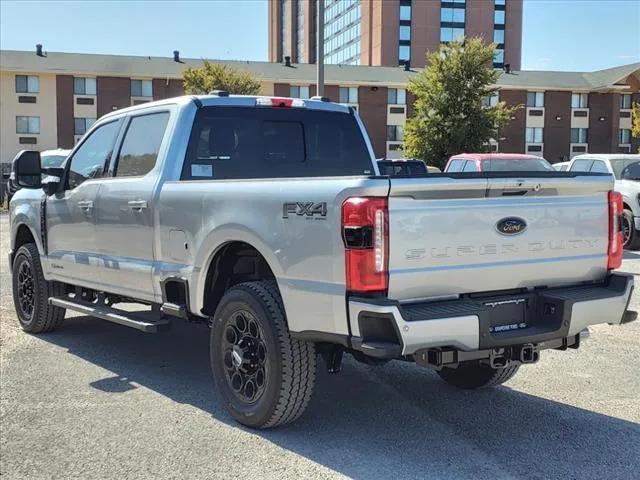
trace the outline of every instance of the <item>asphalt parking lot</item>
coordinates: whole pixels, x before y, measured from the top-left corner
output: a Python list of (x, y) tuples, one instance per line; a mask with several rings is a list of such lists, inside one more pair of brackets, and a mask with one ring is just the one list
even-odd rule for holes
[[(348, 359), (340, 375), (328, 375), (321, 369), (314, 396), (306, 414), (294, 425), (272, 431), (256, 432), (234, 424), (217, 400), (209, 370), (207, 328), (177, 322), (169, 332), (150, 335), (84, 316), (70, 316), (60, 331), (40, 336), (25, 335), (19, 328), (12, 305), (10, 278), (6, 256), (8, 249), (7, 214), (0, 215), (0, 296), (0, 474), (3, 479), (34, 478), (342, 478), (538, 478), (623, 479), (638, 478), (640, 459), (640, 321), (626, 326), (597, 326), (579, 351), (544, 352), (539, 363), (525, 368), (505, 387), (475, 392), (459, 391), (442, 383), (434, 373), (411, 364), (393, 362), (381, 367), (368, 367)], [(640, 254), (627, 253), (622, 270), (640, 275)], [(640, 311), (640, 299), (636, 293), (630, 307)]]

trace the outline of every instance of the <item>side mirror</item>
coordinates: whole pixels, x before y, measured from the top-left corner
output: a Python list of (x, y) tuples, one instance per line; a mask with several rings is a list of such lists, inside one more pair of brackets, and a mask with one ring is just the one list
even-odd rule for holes
[(41, 188), (41, 176), (42, 172), (41, 163), (40, 152), (36, 151), (23, 150), (17, 154), (13, 161), (13, 169), (15, 173), (15, 180), (17, 185), (22, 188), (33, 189), (37, 189)]

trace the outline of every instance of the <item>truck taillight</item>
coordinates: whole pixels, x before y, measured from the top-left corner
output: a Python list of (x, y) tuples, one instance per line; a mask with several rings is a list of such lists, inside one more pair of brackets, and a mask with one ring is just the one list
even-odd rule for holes
[(608, 269), (615, 269), (620, 267), (622, 263), (623, 253), (623, 233), (621, 229), (621, 217), (623, 213), (623, 203), (622, 196), (619, 192), (610, 191), (608, 196), (609, 202), (609, 232), (608, 255)]
[(385, 293), (388, 287), (388, 254), (389, 250), (388, 229), (388, 205), (386, 197), (353, 197), (347, 199), (342, 206), (342, 228), (345, 247), (346, 286), (348, 291), (366, 293)]

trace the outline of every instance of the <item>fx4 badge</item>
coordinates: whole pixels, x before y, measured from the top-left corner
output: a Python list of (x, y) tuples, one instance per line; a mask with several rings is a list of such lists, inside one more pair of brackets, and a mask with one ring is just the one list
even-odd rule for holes
[(288, 219), (292, 215), (314, 218), (321, 220), (324, 220), (327, 214), (327, 207), (326, 202), (321, 202), (317, 203), (313, 202), (289, 202), (283, 204), (283, 218)]

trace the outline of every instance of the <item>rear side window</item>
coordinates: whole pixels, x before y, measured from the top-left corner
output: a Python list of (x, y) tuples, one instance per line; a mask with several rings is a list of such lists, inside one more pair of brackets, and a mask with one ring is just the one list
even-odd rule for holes
[(143, 176), (154, 168), (162, 140), (165, 132), (169, 117), (169, 112), (157, 113), (133, 117), (128, 126), (120, 151), (116, 167), (116, 177)]
[(353, 116), (345, 113), (316, 111), (299, 108), (289, 108), (206, 107), (199, 110), (193, 128), (182, 174), (183, 179), (197, 180), (214, 179), (238, 179), (324, 176), (367, 175), (372, 173), (371, 159), (364, 139)]
[(575, 160), (573, 164), (571, 166), (570, 171), (576, 171), (585, 172), (589, 171), (589, 169), (593, 161), (594, 160), (588, 159), (578, 159), (580, 160)]
[(609, 171), (605, 163), (605, 162), (599, 160), (595, 160), (590, 170), (591, 172), (600, 173), (609, 173)]
[(475, 161), (471, 160), (467, 160), (467, 161), (464, 166), (463, 171), (464, 172), (476, 172), (478, 171), (477, 166)]

